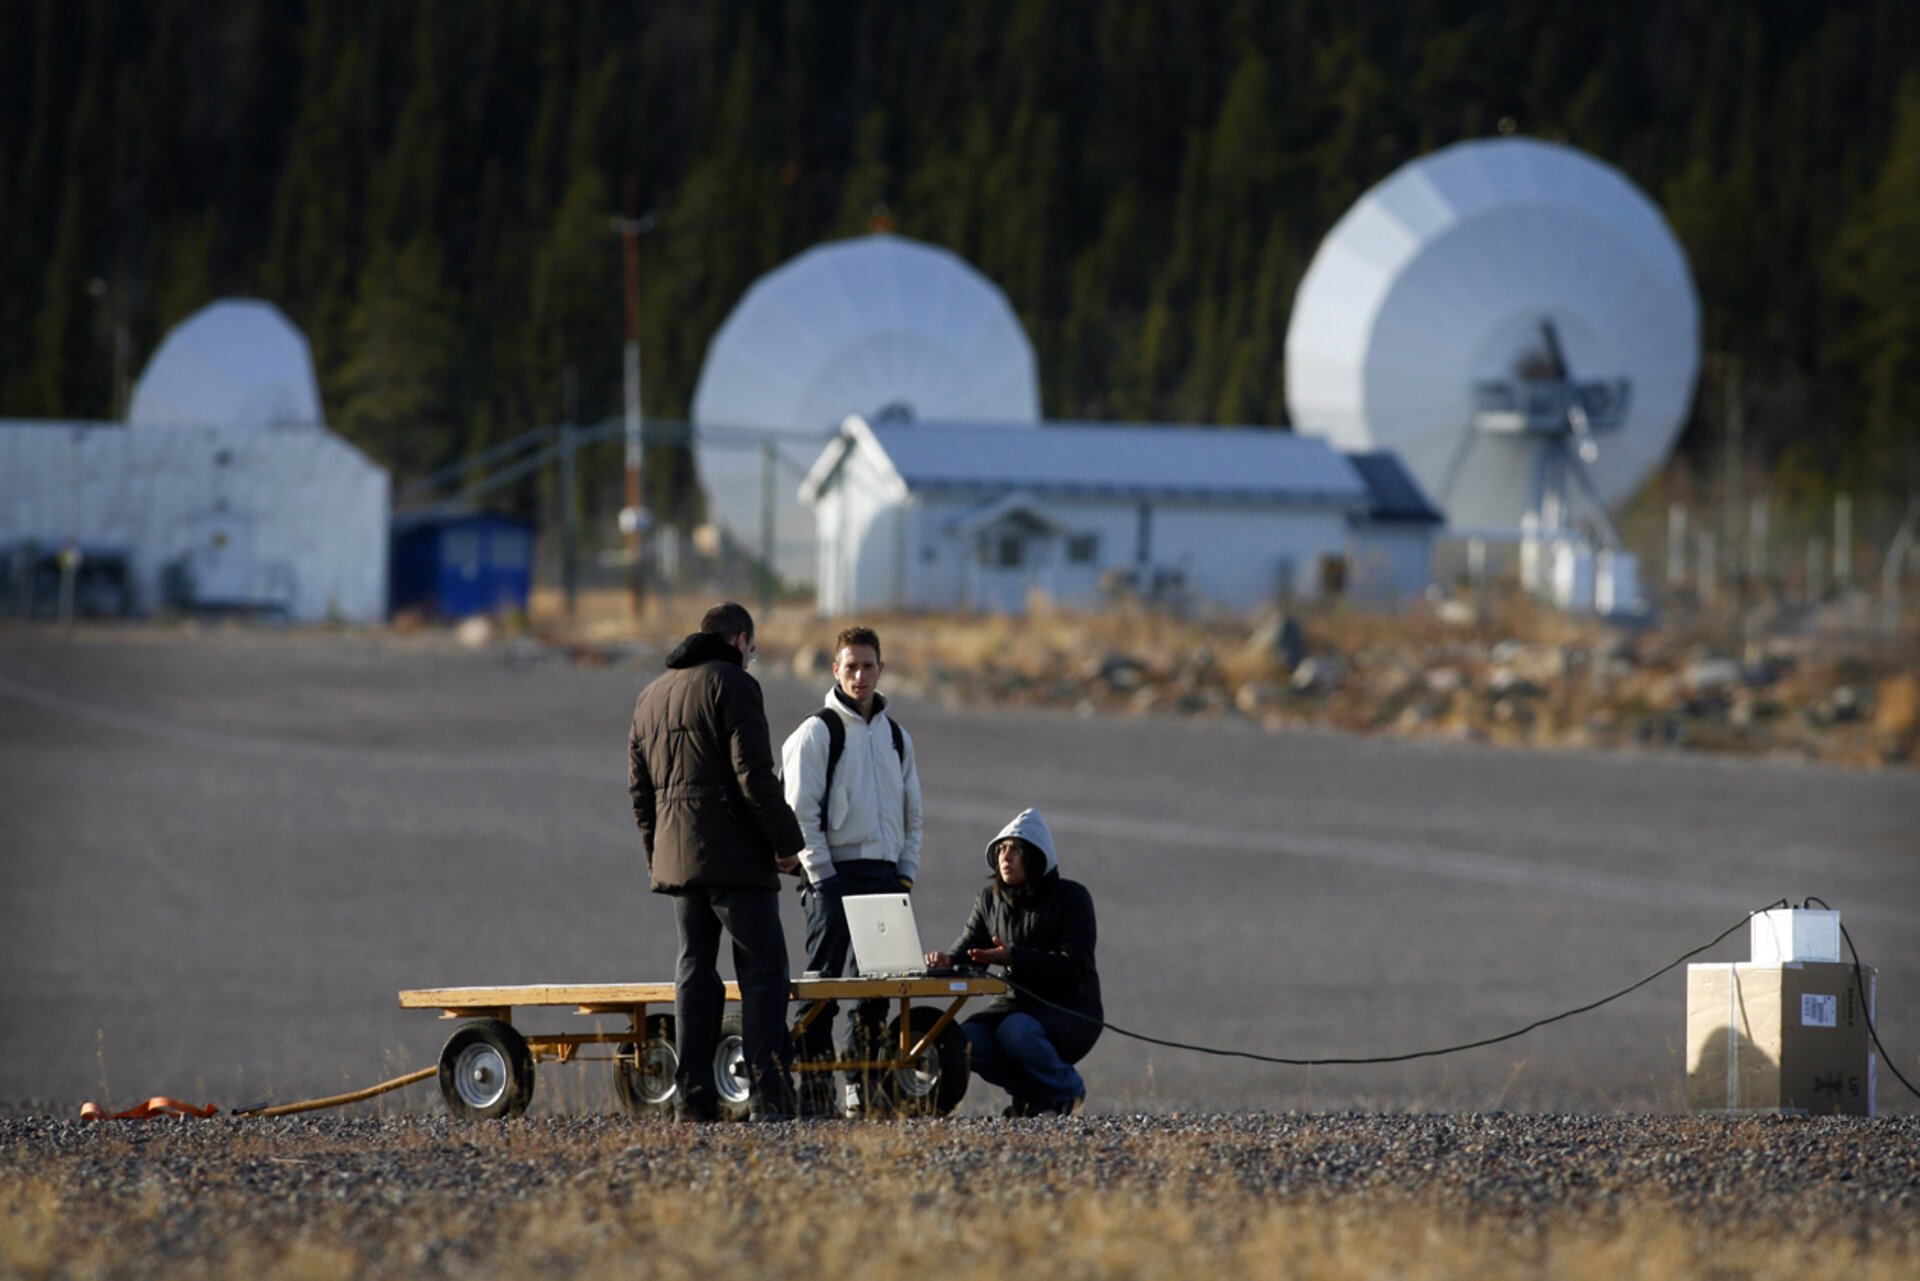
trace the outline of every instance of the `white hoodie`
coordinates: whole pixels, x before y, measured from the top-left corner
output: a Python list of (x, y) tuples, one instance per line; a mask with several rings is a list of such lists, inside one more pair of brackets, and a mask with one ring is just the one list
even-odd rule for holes
[(808, 880), (817, 883), (834, 874), (834, 860), (875, 859), (896, 862), (899, 876), (912, 880), (917, 876), (923, 825), (920, 790), (912, 738), (902, 729), (904, 754), (895, 754), (884, 695), (875, 694), (875, 710), (870, 722), (849, 706), (836, 687), (829, 690), (824, 701), (829, 714), (839, 716), (847, 733), (844, 751), (835, 767), (825, 831), (821, 826), (821, 803), (829, 746), (829, 730), (818, 716), (809, 716), (782, 745), (782, 772), (786, 799), (797, 817), (807, 846), (800, 855)]

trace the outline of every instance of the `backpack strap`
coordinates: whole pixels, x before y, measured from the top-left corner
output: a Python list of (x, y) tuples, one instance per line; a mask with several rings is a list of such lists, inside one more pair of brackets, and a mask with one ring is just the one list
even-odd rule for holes
[[(810, 714), (826, 723), (829, 740), (821, 805), (820, 824), (824, 840), (828, 827), (828, 812), (832, 782), (838, 762), (845, 750), (846, 730), (841, 717), (830, 708), (823, 707)], [(889, 715), (889, 725), (893, 747), (903, 766), (905, 750), (904, 734), (898, 723)]]
[(820, 824), (823, 840), (825, 840), (828, 826), (828, 811), (832, 782), (837, 764), (845, 749), (846, 730), (840, 716), (830, 708), (822, 707), (811, 714), (826, 723), (829, 741), (821, 803)]

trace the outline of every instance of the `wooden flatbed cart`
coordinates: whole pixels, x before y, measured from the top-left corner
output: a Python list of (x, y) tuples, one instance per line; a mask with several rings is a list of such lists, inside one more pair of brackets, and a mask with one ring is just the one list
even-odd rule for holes
[[(632, 1117), (672, 1117), (678, 1068), (671, 983), (611, 983), (442, 988), (400, 991), (402, 1009), (441, 1009), (443, 1018), (464, 1020), (444, 1045), (438, 1067), (439, 1084), (451, 1115), (467, 1120), (523, 1114), (533, 1094), (535, 1061), (585, 1062), (584, 1047), (611, 1045), (618, 1101)], [(960, 1103), (967, 1089), (969, 1073), (965, 1041), (954, 1018), (971, 998), (1005, 993), (1003, 981), (985, 975), (891, 979), (802, 979), (792, 982), (790, 1000), (805, 1004), (802, 1028), (821, 1015), (827, 1002), (882, 998), (898, 1003), (883, 1045), (862, 1048), (868, 1057), (794, 1063), (798, 1074), (855, 1072), (862, 1077), (862, 1116), (945, 1115)], [(739, 1120), (747, 1117), (748, 1093), (739, 1011), (725, 1014), (712, 1072), (724, 1117)], [(543, 1034), (520, 1031), (513, 1022), (515, 1008), (571, 1006), (577, 1015), (624, 1018), (624, 1029)], [(726, 1001), (739, 1001), (737, 984), (726, 984)], [(917, 998), (940, 999), (946, 1006), (911, 1004)]]

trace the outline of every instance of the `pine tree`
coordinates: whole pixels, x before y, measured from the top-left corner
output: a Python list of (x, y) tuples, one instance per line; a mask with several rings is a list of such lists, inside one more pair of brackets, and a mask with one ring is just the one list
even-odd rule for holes
[(757, 276), (824, 238), (863, 232), (882, 203), (899, 231), (952, 249), (1004, 289), (1037, 347), (1049, 415), (1276, 422), (1285, 416), (1281, 353), (1293, 291), (1315, 246), (1358, 196), (1409, 159), (1513, 120), (1522, 134), (1568, 141), (1617, 166), (1658, 200), (1692, 258), (1711, 352), (1741, 359), (1753, 390), (1755, 458), (1814, 439), (1816, 468), (1846, 457), (1866, 475), (1904, 455), (1913, 371), (1906, 296), (1903, 78), (1920, 72), (1920, 8), (1895, 0), (1757, 6), (1714, 0), (1613, 8), (1563, 0), (1504, 10), (1438, 0), (1338, 6), (1321, 0), (1022, 0), (1000, 5), (839, 0), (703, 0), (699, 6), (557, 6), (536, 1), (286, 4), (270, 0), (26, 0), (0, 8), (0, 329), (0, 413), (105, 413), (111, 404), (112, 328), (125, 314), (144, 353), (170, 324), (220, 292), (255, 292), (279, 304), (309, 336), (333, 417), (403, 467), (431, 465), (555, 416), (563, 367), (578, 368), (584, 417), (618, 406), (618, 243), (603, 221), (627, 202), (659, 219), (643, 242), (642, 336), (649, 413), (684, 415), (712, 335)]
[(401, 475), (417, 474), (452, 461), (460, 451), (464, 403), (461, 394), (466, 339), (445, 291), (441, 253), (430, 238), (422, 234), (398, 248), (378, 245), (359, 281), (359, 294), (346, 327), (346, 359), (332, 371), (325, 384), (337, 429)]
[(288, 153), (273, 208), (272, 230), (263, 271), (264, 291), (306, 332), (324, 388), (348, 353), (347, 329), (365, 250), (363, 210), (373, 142), (365, 114), (373, 87), (371, 63), (361, 35), (346, 13), (322, 4), (311, 13), (303, 45), (301, 108), (291, 132)]
[(1841, 296), (1855, 317), (1834, 354), (1854, 371), (1859, 389), (1863, 426), (1859, 445), (1847, 460), (1850, 477), (1870, 489), (1890, 484), (1898, 490), (1920, 493), (1920, 76), (1914, 77), (1902, 91), (1893, 135), (1877, 180), (1843, 230), (1836, 272)]
[(34, 360), (28, 374), (23, 399), (28, 414), (51, 418), (79, 418), (97, 416), (105, 409), (100, 396), (88, 394), (89, 372), (88, 363), (93, 354), (90, 338), (90, 313), (93, 304), (87, 288), (92, 278), (88, 260), (85, 211), (86, 192), (79, 176), (69, 176), (63, 191), (58, 222), (59, 236), (44, 275), (45, 302), (34, 325)]
[(562, 382), (566, 369), (576, 370), (583, 405), (603, 405), (610, 414), (619, 403), (622, 376), (621, 351), (624, 331), (621, 244), (609, 225), (614, 206), (605, 178), (594, 168), (581, 168), (574, 177), (534, 265), (527, 335), (534, 357), (530, 378), (537, 390), (536, 401), (551, 418), (562, 405)]

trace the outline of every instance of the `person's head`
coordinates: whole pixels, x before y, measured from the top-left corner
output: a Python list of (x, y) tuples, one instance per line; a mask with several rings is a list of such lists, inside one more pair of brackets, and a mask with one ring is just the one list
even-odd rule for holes
[(836, 638), (832, 669), (836, 684), (842, 694), (864, 714), (870, 712), (877, 683), (884, 668), (879, 637), (870, 627), (854, 626), (842, 630)]
[(700, 631), (717, 634), (741, 653), (743, 664), (750, 662), (757, 653), (754, 641), (754, 622), (746, 607), (733, 602), (725, 602), (708, 609), (701, 622)]
[(1029, 870), (1038, 864), (1033, 847), (1019, 837), (1005, 836), (996, 840), (991, 849), (996, 887), (1004, 891), (1026, 885), (1036, 878)]
[(1028, 808), (1016, 816), (986, 845), (986, 857), (996, 890), (1003, 896), (1022, 894), (1042, 888), (1057, 872), (1057, 855), (1054, 840), (1044, 818), (1038, 809)]

